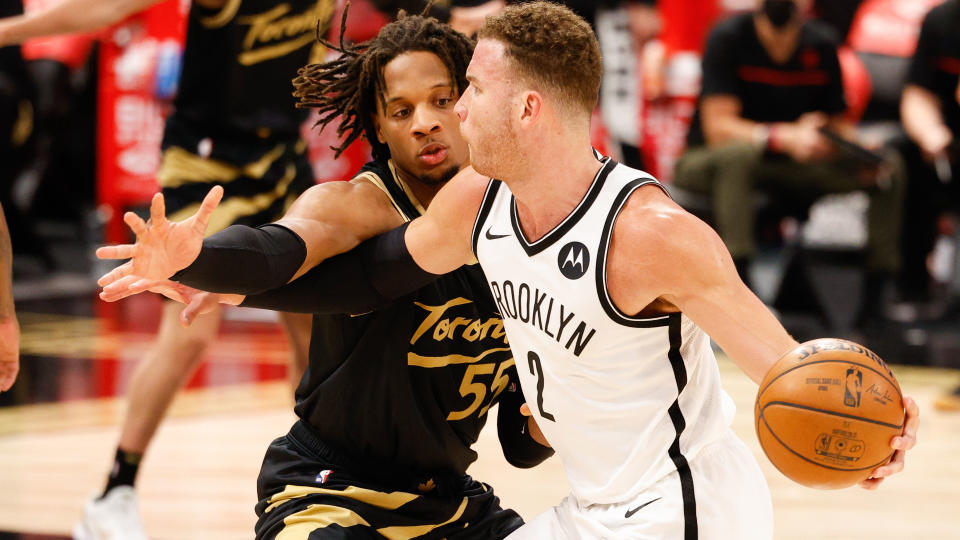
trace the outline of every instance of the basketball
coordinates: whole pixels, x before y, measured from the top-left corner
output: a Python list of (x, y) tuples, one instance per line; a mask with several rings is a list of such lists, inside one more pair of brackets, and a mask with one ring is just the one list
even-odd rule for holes
[(759, 388), (755, 408), (755, 422), (758, 438), (767, 457), (784, 475), (805, 486), (822, 489), (837, 489), (847, 487), (866, 479), (874, 469), (888, 461), (894, 451), (889, 445), (891, 438), (901, 433), (905, 416), (899, 384), (883, 360), (864, 346), (843, 339), (824, 338), (805, 342), (786, 354), (769, 370)]

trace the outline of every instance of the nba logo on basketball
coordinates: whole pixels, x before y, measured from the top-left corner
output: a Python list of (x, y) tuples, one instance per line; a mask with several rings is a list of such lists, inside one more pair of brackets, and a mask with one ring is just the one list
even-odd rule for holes
[(852, 368), (848, 368), (846, 372), (846, 382), (844, 396), (844, 405), (851, 407), (859, 407), (861, 399), (861, 393), (863, 374), (859, 369)]
[(334, 471), (332, 470), (323, 470), (316, 476), (315, 482), (322, 484), (326, 482), (328, 478)]

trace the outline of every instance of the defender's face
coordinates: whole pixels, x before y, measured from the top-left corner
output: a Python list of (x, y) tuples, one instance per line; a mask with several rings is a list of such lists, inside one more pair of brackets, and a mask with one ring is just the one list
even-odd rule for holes
[(466, 163), (468, 155), (467, 146), (458, 129), (459, 120), (453, 109), (457, 99), (455, 84), (442, 60), (431, 52), (413, 51), (398, 56), (385, 65), (383, 72), (385, 107), (378, 103), (375, 121), (379, 141), (387, 145), (394, 162), (402, 172), (427, 184), (434, 184), (448, 180)]
[(469, 144), (471, 165), (482, 174), (498, 177), (502, 176), (500, 169), (504, 159), (508, 158), (516, 149), (516, 134), (511, 122), (510, 112), (513, 106), (514, 85), (510, 81), (510, 67), (505, 55), (505, 46), (499, 41), (483, 38), (477, 44), (466, 75), (470, 85), (463, 93), (456, 107), (460, 122), (460, 132)]

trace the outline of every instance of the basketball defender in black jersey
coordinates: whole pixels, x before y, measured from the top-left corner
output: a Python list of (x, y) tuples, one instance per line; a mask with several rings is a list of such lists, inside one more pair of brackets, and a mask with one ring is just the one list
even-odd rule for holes
[[(191, 4), (179, 92), (165, 128), (161, 166), (157, 176), (174, 220), (193, 213), (211, 185), (223, 186), (227, 202), (213, 215), (211, 233), (235, 223), (257, 225), (277, 219), (297, 196), (314, 183), (299, 129), (307, 114), (295, 108), (288, 81), (310, 58), (321, 59), (325, 49), (314, 41), (318, 23), (325, 29), (334, 11), (336, 0), (196, 0)], [(215, 339), (220, 319), (219, 312), (208, 315), (187, 330), (177, 323), (177, 307), (165, 306), (157, 342), (133, 374), (128, 392), (129, 404), (114, 463), (103, 495), (87, 504), (84, 520), (74, 532), (80, 538), (122, 537), (132, 539), (145, 538), (132, 488), (141, 458), (175, 394)], [(92, 30), (105, 27), (160, 0), (64, 0), (47, 11), (0, 21), (0, 42), (20, 40), (47, 34)], [(292, 380), (297, 380), (306, 363), (310, 320), (304, 316), (283, 315), (293, 350)]]
[[(200, 234), (216, 205), (218, 191), (207, 197), (197, 215), (166, 230), (174, 236), (186, 234), (192, 247), (174, 252), (170, 269), (138, 258), (105, 276), (105, 300), (130, 293), (126, 286), (143, 277), (162, 279), (176, 273), (181, 283), (245, 295), (211, 295), (206, 300), (314, 313), (310, 363), (297, 392), (297, 424), (268, 448), (258, 483), (257, 538), (503, 538), (523, 523), (514, 511), (501, 509), (492, 489), (464, 474), (477, 455), (472, 449), (492, 405), (499, 403), (498, 429), (505, 456), (514, 466), (533, 467), (553, 452), (532, 439), (537, 426), (519, 412), (523, 399), (499, 314), (477, 265), (465, 265), (393, 303), (365, 307), (353, 296), (336, 297), (337, 282), (322, 295), (289, 281), (362, 239), (420, 216), (443, 184), (463, 167), (467, 154), (452, 107), (467, 83), (464, 74), (474, 44), (433, 19), (411, 15), (385, 27), (372, 42), (343, 50), (340, 59), (306, 68), (294, 83), (302, 104), (319, 108), (324, 125), (339, 117), (345, 146), (361, 135), (370, 139), (376, 156), (351, 182), (322, 184), (307, 191), (277, 223), (256, 229), (234, 226), (201, 242)], [(167, 225), (156, 204), (150, 228), (132, 220), (145, 254), (165, 243), (151, 232)], [(197, 293), (179, 284), (151, 282), (151, 289), (184, 301)], [(128, 257), (130, 245), (100, 249), (100, 257)], [(347, 268), (337, 276), (346, 289), (362, 268)], [(245, 268), (241, 276), (228, 269)]]

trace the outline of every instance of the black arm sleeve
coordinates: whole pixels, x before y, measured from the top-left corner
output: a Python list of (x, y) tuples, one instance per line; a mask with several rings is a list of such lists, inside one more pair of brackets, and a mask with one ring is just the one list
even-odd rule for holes
[(178, 272), (170, 279), (198, 289), (218, 293), (253, 294), (282, 286), (293, 277), (306, 258), (306, 245), (298, 235), (288, 228), (275, 224), (269, 224), (256, 228), (234, 225), (205, 239), (200, 254), (191, 265)]
[(422, 270), (411, 257), (406, 247), (404, 236), (407, 224), (367, 240), (351, 251), (330, 258), (292, 282), (276, 289), (247, 297), (241, 305), (283, 311), (311, 313), (363, 313), (383, 307), (401, 297), (411, 293), (434, 281), (439, 276)]
[(512, 466), (520, 468), (531, 468), (541, 463), (554, 454), (554, 450), (535, 441), (530, 435), (527, 428), (528, 418), (520, 413), (520, 408), (525, 401), (524, 396), (520, 389), (515, 368), (511, 368), (509, 372), (511, 381), (515, 386), (506, 390), (500, 395), (497, 425), (498, 433), (504, 457)]

